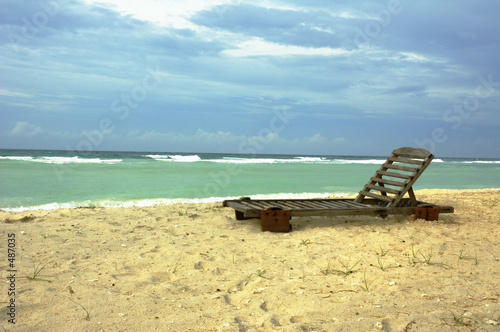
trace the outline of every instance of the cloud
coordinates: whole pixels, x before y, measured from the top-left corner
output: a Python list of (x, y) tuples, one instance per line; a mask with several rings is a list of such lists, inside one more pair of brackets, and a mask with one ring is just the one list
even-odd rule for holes
[(319, 144), (324, 143), (328, 140), (320, 134), (315, 134), (314, 136), (307, 138), (307, 141), (313, 143), (317, 143)]
[(307, 48), (338, 48), (341, 44), (346, 25), (347, 19), (345, 15), (331, 14), (321, 8), (311, 11), (299, 7), (291, 8), (281, 8), (246, 4), (241, 3), (236, 5), (225, 5), (202, 11), (189, 18), (193, 23), (207, 27), (232, 33), (234, 38), (256, 38), (265, 40), (271, 43), (296, 46)]
[[(491, 133), (497, 132), (500, 76), (498, 35), (500, 3), (494, 1), (475, 3), (444, 0), (438, 3), (402, 0), (398, 2), (293, 0), (247, 2), (238, 0), (188, 0), (181, 2), (146, 0), (142, 3), (116, 0), (29, 0), (23, 1), (5, 0), (0, 17), (0, 73), (0, 134), (3, 146), (52, 146), (64, 149), (66, 142), (74, 146), (84, 138), (83, 133), (91, 135), (102, 119), (110, 119), (116, 129), (98, 148), (103, 149), (136, 150), (141, 149), (170, 150), (237, 151), (241, 142), (266, 142), (266, 151), (281, 153), (297, 151), (338, 152), (342, 142), (353, 151), (372, 151), (360, 137), (381, 137), (381, 145), (394, 145), (394, 140), (380, 136), (380, 132), (390, 132), (410, 143), (430, 136), (434, 128), (443, 128), (464, 140), (490, 139)], [(491, 77), (491, 91), (478, 110), (461, 119), (463, 126), (454, 133), (452, 123), (442, 120), (445, 112), (475, 93), (479, 77)], [(127, 96), (139, 91), (149, 68), (157, 68), (162, 81), (139, 103), (127, 105)], [(279, 106), (293, 116), (283, 130), (262, 133)], [(112, 106), (117, 99), (129, 111), (125, 117)], [(389, 3), (400, 3), (399, 10), (390, 12)]]
[(221, 131), (211, 132), (202, 129), (198, 129), (195, 133), (187, 135), (182, 133), (151, 131), (147, 132), (132, 131), (128, 133), (126, 138), (118, 138), (133, 141), (142, 141), (141, 149), (148, 150), (165, 150), (166, 146), (168, 151), (176, 151), (199, 152), (199, 148), (211, 149), (212, 152), (230, 152), (255, 154), (266, 153), (300, 153), (300, 151), (319, 152), (318, 148), (325, 144), (331, 146), (338, 146), (348, 142), (345, 138), (341, 137), (329, 139), (319, 134), (316, 134), (310, 137), (296, 138), (287, 138), (281, 137), (279, 133), (265, 130), (255, 135), (240, 135), (230, 132)]
[(36, 126), (27, 122), (17, 122), (12, 130), (11, 129), (10, 135), (13, 136), (32, 137), (38, 135), (40, 135), (43, 131), (41, 127), (40, 126)]
[(237, 49), (231, 49), (223, 51), (222, 54), (230, 56), (274, 56), (295, 56), (299, 55), (312, 56), (333, 56), (350, 54), (350, 52), (343, 49), (336, 49), (324, 47), (318, 48), (314, 48), (291, 45), (283, 45), (265, 41), (257, 37), (256, 39), (250, 40), (237, 45)]
[(5, 89), (0, 89), (0, 96), (12, 97), (29, 98), (33, 98), (34, 96), (29, 94), (16, 91), (13, 91)]

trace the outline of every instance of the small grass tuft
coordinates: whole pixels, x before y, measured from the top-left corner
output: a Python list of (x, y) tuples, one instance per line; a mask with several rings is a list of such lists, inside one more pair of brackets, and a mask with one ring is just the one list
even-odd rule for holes
[(332, 271), (339, 273), (346, 276), (355, 272), (354, 269), (361, 261), (361, 259), (360, 259), (355, 263), (351, 265), (350, 262), (351, 261), (350, 256), (347, 261), (348, 262), (340, 261), (340, 262), (343, 267), (344, 268), (340, 270), (338, 269), (332, 269)]
[(380, 252), (377, 252), (377, 255), (381, 257), (382, 257), (386, 256), (389, 251), (388, 249), (387, 251), (382, 248), (380, 244), (379, 248), (380, 246)]
[(305, 239), (307, 240), (302, 240), (300, 244), (301, 245), (303, 245), (307, 247), (311, 242), (309, 239)]
[(178, 266), (182, 258), (183, 252), (183, 250), (179, 256), (178, 260), (176, 262), (172, 271), (172, 273), (176, 273), (178, 269)]
[(473, 261), (476, 266), (477, 266), (479, 262), (478, 263), (477, 253), (473, 256), (468, 256), (464, 254), (463, 250), (460, 250), (459, 254), (457, 255), (459, 260), (469, 260)]
[(377, 257), (378, 262), (379, 266), (382, 271), (385, 271), (385, 267), (384, 266), (380, 259), (380, 257)]
[(254, 275), (261, 278), (268, 279), (264, 274), (266, 273), (266, 270), (262, 268), (259, 268), (255, 271), (257, 272), (252, 273), (248, 276), (247, 280), (250, 280)]
[(90, 321), (91, 310), (92, 311), (94, 307), (94, 305), (92, 308), (88, 309), (86, 307), (79, 303), (75, 301), (70, 298), (67, 298), (71, 301), (82, 308), (85, 312), (86, 313), (85, 320)]
[(331, 270), (330, 267), (331, 266), (330, 261), (328, 261), (327, 266), (323, 269), (317, 264), (313, 262), (320, 270), (321, 273), (326, 276), (330, 273)]
[(363, 285), (360, 285), (361, 288), (366, 292), (370, 292), (370, 287), (374, 280), (373, 280), (369, 282), (368, 281), (366, 278), (366, 269), (365, 269), (363, 277)]
[(261, 268), (257, 269), (257, 270), (255, 274), (256, 274), (256, 276), (263, 278), (267, 278), (264, 275), (264, 274), (266, 271), (265, 269)]
[(428, 264), (426, 265), (431, 265), (432, 252), (427, 256), (425, 256), (420, 250), (419, 252), (420, 254), (423, 258), (423, 263)]
[(44, 269), (46, 265), (45, 265), (41, 267), (40, 268), (41, 264), (40, 262), (38, 265), (33, 264), (33, 272), (28, 276), (27, 274), (25, 277), (30, 280), (35, 281), (44, 281), (51, 282), (50, 280), (46, 279), (38, 278), (41, 276), (45, 276), (40, 274), (43, 269)]

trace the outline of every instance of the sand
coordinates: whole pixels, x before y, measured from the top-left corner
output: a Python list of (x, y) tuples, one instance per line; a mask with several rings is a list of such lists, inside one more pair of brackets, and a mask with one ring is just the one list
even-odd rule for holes
[[(482, 190), (422, 190), (416, 192), (418, 199), (455, 207), (455, 214), (441, 214), (439, 221), (414, 220), (410, 217), (390, 217), (384, 220), (376, 217), (294, 218), (292, 233), (261, 233), (259, 219), (239, 221), (234, 219), (234, 210), (222, 207), (221, 203), (181, 204), (150, 207), (75, 209), (46, 211), (8, 212), (0, 211), (1, 267), (2, 274), (0, 326), (9, 331), (347, 331), (500, 331), (500, 189)], [(10, 234), (15, 234), (14, 268), (9, 268), (7, 248)], [(9, 322), (9, 300), (15, 298), (15, 325)], [(15, 296), (8, 295), (12, 280), (7, 279), (15, 273)]]

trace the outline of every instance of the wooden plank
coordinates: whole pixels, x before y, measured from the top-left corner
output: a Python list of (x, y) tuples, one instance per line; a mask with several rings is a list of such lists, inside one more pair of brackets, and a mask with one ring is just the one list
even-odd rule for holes
[(376, 190), (381, 192), (384, 193), (389, 193), (397, 195), (400, 191), (398, 190), (386, 187), (369, 184), (368, 183), (365, 187), (372, 190)]
[(362, 191), (358, 194), (365, 196), (367, 196), (378, 199), (379, 200), (387, 202), (392, 202), (393, 200), (391, 197), (385, 196), (380, 195), (366, 191)]
[(377, 175), (383, 175), (391, 177), (399, 178), (408, 180), (412, 178), (412, 175), (402, 173), (398, 173), (385, 171), (379, 171), (378, 170)]
[(326, 201), (321, 204), (326, 208), (330, 208), (339, 209), (345, 208), (345, 203), (344, 205), (342, 201), (333, 202), (331, 201)]
[(260, 210), (275, 206), (270, 201), (260, 200), (253, 200), (249, 201), (244, 201), (243, 205), (244, 204), (248, 204), (248, 206), (254, 209), (258, 209)]
[(334, 208), (342, 208), (343, 206), (341, 202), (339, 201), (340, 202), (336, 202), (329, 200), (323, 203), (325, 207)]
[(310, 201), (312, 202), (306, 201), (308, 202), (301, 202), (301, 205), (308, 209), (322, 209), (327, 208), (324, 204), (317, 202)]
[(412, 172), (412, 173), (418, 171), (418, 168), (403, 166), (398, 165), (390, 164), (387, 163), (383, 165), (383, 168), (390, 169), (394, 169), (403, 171)]
[(296, 201), (296, 204), (300, 207), (298, 208), (314, 209), (319, 207), (313, 204), (313, 203), (306, 200), (299, 200), (301, 201)]
[(280, 201), (273, 201), (273, 204), (284, 209), (299, 209), (304, 208), (303, 206), (296, 203), (291, 202), (287, 200), (284, 200)]
[(323, 202), (317, 201), (312, 201), (304, 200), (306, 201), (301, 201), (301, 204), (306, 207), (310, 209), (325, 208), (325, 204), (324, 206)]
[[(343, 209), (321, 210), (309, 210), (311, 211), (303, 210), (292, 210), (291, 213), (292, 217), (302, 216), (306, 217), (311, 216), (323, 216), (327, 217), (340, 216), (346, 216), (369, 215), (387, 215), (385, 208), (381, 208), (375, 209), (377, 208), (361, 209)], [(411, 214), (414, 208), (408, 209), (408, 213)]]
[(370, 208), (370, 206), (365, 204), (359, 203), (349, 200), (350, 201), (346, 200), (342, 202), (347, 206), (353, 208)]
[(372, 177), (371, 181), (372, 181), (375, 183), (382, 183), (388, 185), (394, 186), (401, 187), (405, 186), (406, 183), (402, 182), (385, 179), (378, 177)]
[(403, 163), (408, 164), (421, 165), (423, 161), (421, 160), (404, 158), (400, 158), (391, 156), (387, 159), (393, 162)]
[(240, 201), (224, 201), (224, 206), (230, 207), (236, 210), (240, 211), (244, 211), (248, 209), (249, 209), (249, 207), (240, 203)]

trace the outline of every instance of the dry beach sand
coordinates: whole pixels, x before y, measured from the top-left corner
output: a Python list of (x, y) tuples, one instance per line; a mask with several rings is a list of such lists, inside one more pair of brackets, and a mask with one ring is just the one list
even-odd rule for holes
[[(292, 218), (293, 231), (288, 234), (261, 232), (258, 219), (239, 221), (234, 219), (234, 210), (222, 207), (222, 203), (180, 204), (151, 207), (75, 209), (46, 211), (8, 212), (0, 211), (1, 267), (2, 275), (0, 325), (7, 331), (345, 331), (500, 331), (500, 189), (482, 190), (420, 190), (415, 193), (421, 200), (455, 207), (455, 214), (441, 214), (439, 221), (414, 220), (404, 217), (381, 219), (376, 217)], [(15, 325), (8, 322), (10, 276), (7, 250), (9, 234), (15, 234)]]

